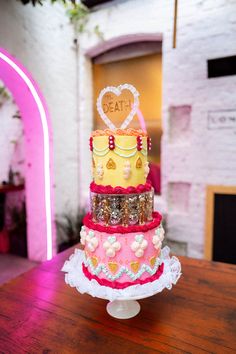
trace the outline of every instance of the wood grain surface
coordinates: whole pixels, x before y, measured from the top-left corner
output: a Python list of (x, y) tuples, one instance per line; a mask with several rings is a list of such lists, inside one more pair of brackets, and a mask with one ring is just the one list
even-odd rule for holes
[(141, 312), (134, 318), (127, 320), (120, 320), (110, 317), (106, 312), (106, 305), (107, 301), (80, 294), (74, 289), (66, 285), (64, 281), (64, 274), (60, 270), (64, 262), (73, 251), (72, 248), (56, 256), (52, 261), (46, 262), (0, 287), (0, 353), (117, 353), (121, 354), (144, 353), (217, 353), (221, 354), (230, 353), (236, 353), (236, 266), (180, 257), (183, 274), (177, 285), (173, 287), (171, 291), (165, 290), (161, 293), (149, 298), (140, 300)]

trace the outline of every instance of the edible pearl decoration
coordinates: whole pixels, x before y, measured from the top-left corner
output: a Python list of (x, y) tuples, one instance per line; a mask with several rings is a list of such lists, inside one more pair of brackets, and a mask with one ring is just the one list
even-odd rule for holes
[(144, 255), (144, 251), (147, 247), (148, 243), (146, 239), (144, 239), (144, 235), (137, 235), (135, 236), (135, 240), (131, 245), (131, 249), (134, 253), (135, 251), (135, 256), (139, 258), (143, 256)]
[(95, 236), (94, 232), (93, 231), (89, 231), (89, 232), (86, 237), (86, 247), (90, 250), (88, 251), (94, 252), (95, 250), (98, 246), (98, 240)]
[(85, 228), (85, 226), (82, 226), (80, 233), (80, 237), (81, 237), (80, 241), (82, 245), (85, 245), (86, 241), (86, 238), (87, 234)]
[(148, 151), (150, 151), (152, 146), (151, 138), (148, 136), (147, 139), (147, 143)]
[(137, 136), (137, 150), (140, 151), (142, 150), (143, 146), (142, 137), (141, 136)]
[(98, 162), (96, 170), (98, 177), (98, 178), (102, 180), (103, 178), (104, 173), (103, 166), (100, 162), (99, 164)]
[(119, 251), (121, 249), (121, 245), (120, 242), (117, 241), (115, 236), (109, 236), (105, 242), (103, 243), (103, 247), (106, 251), (106, 256), (110, 257), (111, 258), (115, 256), (118, 250)]
[[(97, 148), (93, 143), (93, 147), (92, 145), (94, 155), (102, 157), (108, 154), (108, 152), (112, 150), (116, 155), (122, 157), (127, 158), (135, 156), (138, 151), (142, 153), (143, 156), (147, 156), (147, 149), (143, 147), (143, 146), (142, 142), (137, 145), (134, 146), (129, 148), (124, 148), (121, 146), (116, 144), (109, 140), (108, 142), (108, 146), (104, 148), (101, 149)], [(117, 148), (122, 151), (126, 152), (133, 151), (129, 153), (131, 154), (124, 154), (118, 151), (116, 148)], [(139, 146), (139, 149), (136, 147)]]
[(110, 135), (108, 139), (108, 143), (109, 147), (110, 150), (114, 150), (115, 148), (115, 139), (113, 135)]
[(155, 249), (160, 249), (162, 244), (162, 240), (163, 242), (165, 232), (162, 226), (159, 226), (155, 231), (155, 235), (153, 236), (152, 241), (153, 244)]
[(144, 175), (146, 179), (150, 171), (149, 164), (149, 162), (145, 162), (144, 167)]
[(90, 145), (90, 151), (93, 151), (93, 137), (90, 137), (89, 143)]
[(124, 163), (123, 174), (124, 179), (129, 179), (131, 175), (131, 165), (129, 161), (125, 161)]

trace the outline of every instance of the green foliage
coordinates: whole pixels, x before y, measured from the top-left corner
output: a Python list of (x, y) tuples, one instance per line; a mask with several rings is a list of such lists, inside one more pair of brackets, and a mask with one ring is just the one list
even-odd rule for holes
[(80, 238), (80, 232), (84, 215), (85, 215), (85, 211), (80, 209), (79, 209), (76, 214), (70, 213), (65, 213), (60, 216), (56, 221), (57, 228), (62, 239), (67, 242), (72, 242), (74, 243), (79, 242)]
[[(52, 4), (56, 3), (60, 3), (64, 5), (66, 9), (66, 13), (69, 18), (71, 22), (74, 26), (76, 31), (79, 33), (84, 33), (86, 30), (86, 26), (89, 17), (90, 11), (87, 6), (86, 6), (82, 3), (75, 0), (51, 0)], [(30, 3), (34, 6), (39, 5), (41, 5), (41, 7), (46, 0), (18, 0), (16, 1), (21, 1), (23, 5), (25, 5)], [(101, 39), (103, 39), (103, 34), (100, 30), (98, 25), (97, 24), (94, 28), (94, 33)]]
[(96, 25), (94, 28), (94, 33), (102, 40), (104, 40), (104, 36), (102, 31), (100, 30), (99, 25)]
[(0, 86), (0, 97), (1, 97), (5, 100), (11, 99), (10, 98), (10, 96), (5, 87), (6, 86)]
[(30, 3), (34, 6), (36, 6), (38, 4), (42, 6), (43, 5), (43, 1), (45, 0), (19, 0), (21, 1), (23, 5), (28, 5), (26, 4)]
[(85, 27), (88, 21), (89, 11), (89, 10), (86, 6), (81, 3), (70, 3), (67, 1), (66, 3), (65, 1), (66, 13), (69, 17), (71, 22), (75, 27), (75, 28), (79, 33), (83, 33), (85, 31)]

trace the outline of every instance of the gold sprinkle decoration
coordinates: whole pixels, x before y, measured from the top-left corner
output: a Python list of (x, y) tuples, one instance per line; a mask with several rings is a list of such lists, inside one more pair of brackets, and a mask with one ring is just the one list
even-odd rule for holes
[(111, 272), (114, 274), (117, 272), (118, 268), (118, 264), (115, 262), (108, 262), (108, 266)]
[(149, 261), (150, 261), (150, 264), (153, 269), (154, 266), (156, 261), (156, 257), (154, 256), (152, 257), (151, 257)]
[(142, 161), (140, 157), (139, 157), (136, 162), (136, 168), (138, 168), (138, 169), (142, 167)]
[(107, 169), (116, 169), (116, 165), (113, 159), (111, 158), (110, 158), (107, 163), (106, 165)]
[(138, 262), (131, 262), (130, 264), (131, 268), (134, 273), (137, 273), (140, 267), (140, 263)]

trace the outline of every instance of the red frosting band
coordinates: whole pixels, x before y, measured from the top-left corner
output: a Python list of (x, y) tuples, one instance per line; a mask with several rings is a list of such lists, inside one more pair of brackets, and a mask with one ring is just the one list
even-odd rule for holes
[(134, 281), (121, 283), (117, 281), (110, 281), (106, 279), (101, 279), (97, 277), (99, 276), (93, 275), (88, 271), (88, 270), (86, 266), (82, 262), (82, 269), (83, 271), (85, 276), (90, 280), (94, 279), (101, 285), (116, 289), (123, 289), (133, 285), (141, 284), (140, 285), (152, 282), (156, 280), (162, 275), (164, 268), (164, 263), (161, 264), (155, 274), (149, 277), (144, 280), (138, 279)]
[(102, 194), (137, 194), (147, 192), (151, 190), (152, 186), (150, 182), (146, 182), (145, 184), (140, 184), (136, 187), (131, 186), (126, 188), (118, 186), (114, 187), (113, 187), (110, 185), (105, 186), (101, 185), (97, 185), (94, 181), (90, 184), (90, 188), (91, 192)]
[(84, 218), (83, 220), (83, 224), (87, 227), (93, 230), (99, 231), (100, 232), (104, 232), (110, 234), (119, 233), (123, 234), (135, 232), (145, 232), (155, 228), (159, 226), (161, 222), (162, 218), (162, 216), (157, 212), (153, 212), (153, 220), (150, 222), (143, 225), (130, 225), (126, 227), (127, 226), (104, 226), (100, 224), (92, 222), (91, 213), (87, 213)]

